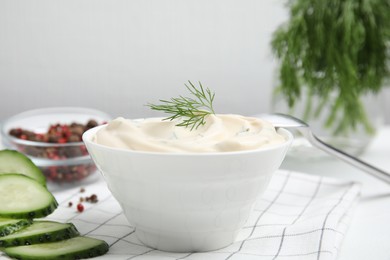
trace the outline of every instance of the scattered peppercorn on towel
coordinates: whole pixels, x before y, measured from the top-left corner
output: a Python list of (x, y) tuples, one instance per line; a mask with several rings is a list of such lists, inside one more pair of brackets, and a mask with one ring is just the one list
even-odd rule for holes
[[(105, 240), (110, 246), (109, 253), (97, 259), (190, 259), (289, 259), (293, 260), (326, 259), (336, 259), (343, 238), (348, 226), (352, 211), (359, 197), (360, 188), (359, 184), (327, 178), (280, 170), (274, 176), (264, 195), (258, 199), (257, 203), (245, 226), (241, 231), (235, 243), (223, 249), (202, 253), (172, 253), (159, 251), (146, 247), (136, 238), (133, 227), (129, 226), (118, 203), (112, 196), (102, 180), (85, 186), (83, 190), (79, 187), (53, 193), (61, 205), (48, 219), (65, 222), (73, 222), (82, 234)], [(80, 199), (91, 198), (95, 193), (98, 202), (94, 203), (84, 201), (82, 210), (77, 208)]]

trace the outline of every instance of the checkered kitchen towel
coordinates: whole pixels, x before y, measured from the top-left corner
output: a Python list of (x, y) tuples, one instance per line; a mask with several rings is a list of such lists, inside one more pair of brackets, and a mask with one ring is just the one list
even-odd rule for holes
[[(172, 253), (155, 250), (142, 245), (135, 236), (133, 227), (129, 226), (117, 202), (112, 196), (103, 181), (98, 182), (85, 186), (85, 192), (80, 193), (80, 187), (54, 193), (61, 206), (47, 219), (65, 222), (73, 222), (82, 234), (105, 240), (110, 246), (109, 253), (97, 259), (160, 259), (172, 260), (185, 259), (189, 260), (202, 259), (286, 259), (290, 260), (329, 259), (336, 259), (354, 207), (359, 197), (360, 185), (353, 183), (327, 178), (280, 170), (274, 176), (269, 187), (263, 196), (258, 199), (256, 206), (234, 244), (219, 250), (202, 253)], [(84, 203), (86, 209), (81, 213), (77, 212), (75, 205), (81, 197), (85, 197), (96, 193), (99, 200), (97, 204)], [(68, 202), (73, 202), (73, 206), (69, 207)], [(7, 258), (0, 255), (0, 258)]]

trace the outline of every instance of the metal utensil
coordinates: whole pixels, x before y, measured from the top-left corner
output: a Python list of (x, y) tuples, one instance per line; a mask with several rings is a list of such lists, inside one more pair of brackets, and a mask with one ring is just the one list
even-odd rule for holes
[(351, 155), (328, 144), (324, 142), (314, 135), (311, 130), (309, 125), (303, 121), (297, 118), (284, 114), (274, 113), (276, 114), (265, 114), (259, 115), (259, 117), (272, 123), (276, 128), (281, 127), (281, 128), (294, 129), (298, 130), (313, 146), (318, 148), (331, 155), (336, 157), (341, 160), (371, 175), (389, 184), (390, 184), (390, 173), (386, 172), (371, 165)]

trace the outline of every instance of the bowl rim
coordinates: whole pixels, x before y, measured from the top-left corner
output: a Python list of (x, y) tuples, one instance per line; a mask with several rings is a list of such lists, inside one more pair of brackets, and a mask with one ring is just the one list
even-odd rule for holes
[(86, 156), (70, 158), (61, 160), (57, 160), (47, 159), (37, 157), (27, 156), (39, 167), (49, 167), (54, 166), (52, 167), (65, 166), (74, 166), (82, 164), (92, 163), (92, 159), (90, 155), (84, 155)]
[(4, 127), (9, 123), (13, 121), (35, 115), (44, 114), (69, 113), (87, 114), (88, 113), (92, 114), (96, 114), (97, 116), (111, 120), (112, 116), (105, 112), (95, 109), (90, 108), (82, 107), (60, 106), (62, 107), (51, 107), (41, 108), (24, 111), (9, 117), (4, 120), (1, 124), (1, 135), (3, 139), (3, 142), (8, 142), (10, 141), (16, 144), (20, 145), (40, 147), (52, 147), (57, 148), (77, 146), (85, 146), (83, 141), (67, 143), (56, 143), (42, 142), (27, 140), (20, 139), (12, 136), (7, 133)]
[(206, 156), (226, 156), (239, 155), (250, 154), (258, 152), (264, 152), (272, 150), (276, 150), (285, 147), (289, 148), (294, 138), (293, 134), (288, 130), (284, 128), (277, 128), (277, 132), (279, 132), (288, 139), (282, 143), (273, 145), (266, 147), (262, 147), (255, 149), (235, 151), (223, 152), (160, 152), (142, 151), (138, 151), (122, 148), (117, 148), (104, 145), (93, 142), (92, 138), (96, 132), (102, 128), (107, 126), (107, 124), (97, 126), (86, 131), (82, 136), (82, 140), (86, 145), (88, 150), (88, 145), (94, 146), (105, 149), (118, 152), (122, 152), (147, 155), (162, 156), (199, 156), (197, 157)]

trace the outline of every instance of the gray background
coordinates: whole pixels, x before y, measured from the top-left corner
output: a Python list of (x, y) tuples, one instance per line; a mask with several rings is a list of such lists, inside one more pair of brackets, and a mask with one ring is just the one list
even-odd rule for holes
[[(133, 118), (154, 115), (144, 104), (185, 93), (183, 84), (188, 80), (195, 82), (199, 81), (216, 92), (216, 110), (220, 113), (238, 113), (248, 115), (269, 111), (272, 91), (276, 83), (276, 64), (270, 52), (270, 40), (272, 32), (287, 18), (287, 12), (283, 5), (285, 1), (265, 0), (118, 0), (74, 0), (62, 1), (42, 0), (38, 1), (0, 0), (0, 120), (19, 112), (34, 108), (57, 106), (80, 106), (96, 108), (117, 116), (123, 116)], [(386, 104), (387, 122), (390, 123), (390, 106)], [(386, 99), (390, 101), (390, 88), (383, 93)]]

